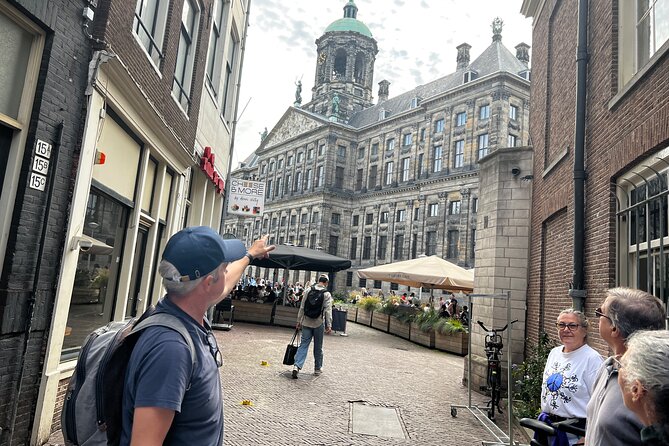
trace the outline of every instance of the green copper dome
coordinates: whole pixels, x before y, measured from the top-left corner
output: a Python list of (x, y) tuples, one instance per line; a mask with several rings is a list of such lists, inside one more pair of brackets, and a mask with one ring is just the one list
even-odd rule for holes
[(325, 33), (329, 32), (344, 31), (350, 31), (359, 33), (363, 35), (371, 38), (372, 35), (368, 27), (363, 23), (356, 19), (350, 18), (343, 18), (337, 20), (332, 23), (326, 28)]
[(356, 32), (371, 38), (372, 34), (367, 26), (356, 18), (358, 9), (353, 0), (349, 0), (344, 9), (344, 18), (335, 21), (326, 28), (325, 33), (329, 32), (348, 31)]

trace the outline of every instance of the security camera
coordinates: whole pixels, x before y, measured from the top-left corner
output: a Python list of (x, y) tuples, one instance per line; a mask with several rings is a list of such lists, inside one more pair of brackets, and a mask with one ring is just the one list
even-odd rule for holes
[(512, 166), (511, 172), (514, 177), (517, 177), (521, 172), (520, 168), (518, 166), (514, 166), (513, 168)]
[(80, 239), (78, 242), (80, 251), (83, 252), (87, 252), (91, 249), (93, 245), (92, 241), (88, 240)]

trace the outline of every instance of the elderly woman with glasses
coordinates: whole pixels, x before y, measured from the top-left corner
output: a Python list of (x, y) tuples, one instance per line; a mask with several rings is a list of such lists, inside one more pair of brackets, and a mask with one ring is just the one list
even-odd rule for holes
[(625, 407), (620, 387), (616, 382), (618, 378), (618, 369), (616, 360), (626, 352), (628, 339), (636, 332), (642, 330), (660, 330), (664, 328), (666, 314), (662, 302), (656, 297), (642, 290), (621, 287), (608, 290), (606, 298), (600, 307), (594, 311), (599, 320), (599, 332), (603, 340), (607, 342), (614, 355), (605, 361), (597, 376), (591, 399), (587, 407), (587, 420), (585, 444), (589, 446), (627, 446), (642, 445), (640, 432), (643, 426), (636, 414)]
[[(582, 312), (572, 309), (566, 309), (559, 314), (556, 324), (558, 335), (562, 345), (554, 348), (550, 353), (544, 370), (541, 399), (542, 407), (542, 413), (539, 418), (541, 421), (556, 422), (571, 419), (576, 419), (575, 426), (585, 428), (586, 408), (597, 373), (603, 361), (603, 357), (586, 343), (588, 322), (585, 316)], [(553, 445), (574, 445), (579, 440), (577, 436), (558, 431), (558, 435), (553, 439)]]
[(619, 361), (618, 368), (618, 382), (621, 389), (625, 406), (637, 415), (645, 427), (640, 432), (641, 441), (644, 446), (652, 446), (669, 445), (669, 375), (667, 371), (667, 362), (669, 358), (669, 331), (664, 330), (656, 331), (638, 331), (628, 339), (626, 352)]

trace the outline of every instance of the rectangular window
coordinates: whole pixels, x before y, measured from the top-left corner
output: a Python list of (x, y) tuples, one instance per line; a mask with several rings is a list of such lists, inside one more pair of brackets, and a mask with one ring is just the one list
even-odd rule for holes
[(389, 219), (389, 211), (382, 211), (380, 215), (380, 223), (388, 223)]
[(337, 213), (332, 213), (331, 218), (331, 223), (334, 225), (338, 225), (340, 224), (341, 214)]
[(365, 219), (365, 224), (367, 225), (371, 225), (373, 222), (373, 214), (371, 213), (367, 213)]
[(445, 119), (441, 118), (436, 121), (435, 122), (435, 133), (439, 133), (443, 132), (444, 128), (444, 120)]
[(297, 154), (297, 163), (299, 163), (303, 162), (304, 158), (304, 154), (301, 152)]
[(455, 259), (458, 258), (458, 251), (459, 231), (455, 230), (449, 230), (447, 234), (447, 258)]
[(338, 189), (342, 189), (344, 184), (344, 167), (341, 166), (337, 166), (335, 170), (335, 183), (334, 187)]
[(277, 218), (275, 217), (273, 217), (271, 221), (271, 228), (276, 228), (277, 224)]
[(353, 215), (352, 218), (352, 226), (357, 227), (359, 224), (359, 215)]
[(312, 218), (311, 222), (314, 223), (320, 223), (320, 219), (319, 212), (315, 212), (312, 214)]
[(363, 245), (362, 260), (366, 260), (370, 259), (371, 253), (371, 236), (365, 236), (363, 241)]
[(235, 74), (238, 66), (239, 48), (240, 38), (236, 35), (234, 30), (231, 30), (228, 43), (229, 42), (225, 68), (225, 75), (223, 93), (223, 102), (221, 108), (223, 115), (228, 122), (231, 122), (233, 117), (232, 113), (235, 101), (234, 101), (236, 89)]
[(387, 248), (387, 236), (383, 235), (384, 236), (379, 236), (378, 240), (377, 253), (377, 259), (384, 260), (386, 256)]
[(273, 185), (272, 180), (268, 180), (267, 182), (266, 193), (266, 198), (271, 198), (272, 196), (272, 187)]
[[(310, 237), (309, 248), (314, 249), (315, 249), (318, 247), (317, 240), (317, 234), (311, 234)], [(320, 247), (319, 248), (320, 250)]]
[(177, 101), (186, 113), (188, 114), (191, 100), (190, 98), (195, 50), (194, 39), (197, 34), (197, 26), (199, 18), (199, 12), (191, 0), (185, 0), (183, 6), (178, 49), (177, 48), (176, 63), (172, 88), (172, 94)]
[(484, 157), (488, 154), (489, 142), (489, 137), (488, 133), (486, 133), (478, 136), (478, 159), (480, 159)]
[(645, 0), (637, 2), (637, 21), (636, 25), (637, 59), (637, 67), (640, 68), (647, 64), (650, 59), (663, 45), (669, 38), (669, 5), (666, 0)]
[(155, 66), (159, 68), (162, 57), (162, 51), (165, 34), (165, 28), (168, 10), (169, 2), (158, 0), (138, 0), (135, 9), (133, 25), (133, 32), (137, 37), (148, 54)]
[(473, 259), (475, 258), (476, 238), (476, 229), (472, 229), (471, 232), (471, 258)]
[(478, 211), (478, 198), (474, 197), (472, 200), (472, 212), (475, 213)]
[(382, 281), (378, 280), (374, 280), (373, 283), (373, 288), (378, 289), (380, 289), (382, 286)]
[(294, 214), (290, 216), (290, 225), (293, 226), (296, 224), (297, 219), (297, 215), (295, 214)]
[(402, 234), (398, 234), (396, 235), (395, 236), (394, 247), (393, 260), (401, 260), (403, 259), (403, 255), (404, 235)]
[(435, 146), (433, 149), (433, 167), (432, 171), (436, 173), (437, 172), (441, 172), (442, 168), (442, 157), (443, 155), (442, 150), (442, 146), (438, 145), (440, 146)]
[(518, 107), (514, 105), (510, 105), (509, 112), (509, 118), (512, 120), (517, 120), (518, 118)]
[(438, 203), (430, 203), (428, 209), (428, 216), (431, 217), (435, 217), (439, 215), (439, 207)]
[(365, 155), (365, 147), (362, 147), (358, 148), (358, 159), (364, 159)]
[(291, 155), (292, 156), (288, 156), (287, 161), (287, 166), (292, 166), (293, 164), (293, 156)]
[(282, 178), (278, 178), (276, 182), (275, 194), (273, 194), (277, 197), (278, 197), (283, 189)]
[(301, 172), (297, 172), (295, 178), (295, 180), (293, 190), (294, 192), (298, 191), (301, 186), (302, 188), (302, 174)]
[(378, 154), (378, 148), (379, 144), (377, 143), (373, 143), (371, 147), (371, 155), (374, 156)]
[(353, 282), (353, 273), (354, 272), (350, 271), (346, 273), (346, 286), (351, 287)]
[(287, 194), (290, 190), (290, 189), (292, 182), (292, 177), (291, 175), (287, 175), (286, 177), (286, 181), (284, 186), (285, 188), (284, 193)]
[(355, 191), (359, 191), (362, 189), (363, 181), (363, 177), (364, 169), (357, 169)]
[(315, 180), (315, 187), (320, 187), (324, 185), (324, 167), (322, 166), (318, 166), (317, 169), (317, 174)]
[(464, 140), (460, 140), (455, 142), (453, 165), (454, 168), (461, 168), (464, 164)]
[(420, 135), (419, 140), (420, 142), (424, 142), (425, 140), (426, 129), (425, 128), (421, 128), (420, 131)]
[(418, 155), (417, 168), (417, 177), (419, 178), (422, 176), (423, 172), (423, 163), (424, 155), (425, 154), (421, 153)]
[(465, 112), (461, 112), (456, 114), (456, 126), (463, 126), (466, 124), (467, 118), (467, 113)]
[(287, 217), (285, 216), (281, 216), (280, 221), (280, 227), (284, 227), (285, 226), (287, 221)]
[(425, 250), (425, 254), (428, 256), (432, 255), (436, 255), (437, 249), (437, 231), (429, 231), (426, 233)]
[(461, 208), (461, 201), (457, 200), (458, 201), (451, 201), (449, 204), (449, 215), (455, 215), (460, 214)]
[(230, 2), (226, 1), (224, 5), (223, 0), (216, 0), (214, 4), (213, 21), (209, 42), (209, 52), (207, 60), (206, 75), (207, 81), (215, 96), (217, 96), (221, 82), (221, 73), (224, 47), (222, 39), (222, 31), (225, 31), (225, 21)]
[(278, 168), (279, 170), (283, 168), (283, 159), (279, 159), (278, 162)]
[(328, 253), (336, 256), (338, 251), (338, 236), (334, 236), (330, 235), (329, 238)]
[(307, 159), (311, 160), (312, 159), (314, 158), (314, 149), (309, 149), (308, 152)]
[(411, 133), (407, 133), (403, 135), (403, 139), (402, 143), (403, 147), (407, 147), (411, 145), (412, 143), (412, 135)]
[(405, 221), (406, 211), (405, 209), (398, 209), (396, 212), (396, 222), (401, 222)]
[(323, 156), (325, 153), (325, 144), (321, 144), (319, 145), (318, 156)]
[(413, 259), (417, 258), (418, 242), (418, 234), (414, 234), (412, 235), (411, 254), (411, 258)]
[(385, 186), (386, 185), (391, 185), (393, 180), (393, 176), (394, 162), (391, 161), (386, 163)]
[(401, 181), (404, 182), (408, 181), (410, 177), (410, 158), (403, 158), (401, 161)]
[(481, 106), (479, 109), (479, 119), (483, 120), (484, 119), (489, 119), (490, 115), (490, 106), (486, 104), (486, 105)]
[(310, 169), (309, 168), (306, 172), (305, 184), (305, 188), (306, 190), (310, 190), (312, 186), (312, 170)]
[(517, 144), (517, 136), (510, 134), (508, 136), (508, 142), (507, 140), (508, 147), (515, 147)]
[(357, 253), (357, 237), (352, 237), (351, 240), (350, 248), (349, 259), (353, 260), (356, 259)]
[(386, 140), (386, 151), (390, 151), (394, 150), (395, 141), (394, 138), (393, 138)]
[(308, 224), (308, 215), (307, 213), (303, 213), (302, 215), (301, 213), (301, 218), (300, 220), (301, 224)]
[(359, 278), (358, 287), (362, 288), (367, 286), (367, 279), (361, 278)]
[(377, 166), (373, 164), (370, 168), (368, 183), (368, 189), (372, 189), (376, 187), (377, 181)]
[(417, 208), (414, 208), (413, 216), (413, 220), (416, 221), (418, 221), (420, 216), (420, 208), (416, 207)]
[(342, 145), (338, 145), (337, 148), (337, 153), (338, 157), (342, 157), (342, 158), (346, 156), (346, 146)]

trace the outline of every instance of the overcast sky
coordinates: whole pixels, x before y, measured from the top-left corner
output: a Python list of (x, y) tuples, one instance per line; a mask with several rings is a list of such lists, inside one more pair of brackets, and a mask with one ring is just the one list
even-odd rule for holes
[[(379, 81), (385, 79), (390, 82), (390, 98), (455, 71), (456, 65), (456, 46), (465, 42), (472, 46), (470, 52), (472, 62), (492, 41), (491, 23), (496, 16), (505, 21), (501, 40), (514, 55), (517, 43), (524, 42), (531, 45), (531, 19), (524, 18), (519, 12), (522, 2), (518, 0), (355, 0), (358, 10), (357, 18), (368, 26), (378, 46), (374, 72), (373, 93), (376, 102)], [(269, 132), (295, 100), (295, 82), (301, 78), (303, 104), (311, 100), (317, 58), (315, 40), (321, 36), (328, 25), (343, 16), (343, 8), (348, 0), (251, 0), (251, 12), (247, 46), (243, 67), (239, 112), (246, 106), (239, 120), (233, 157), (233, 170), (259, 145), (261, 133), (266, 126)]]

